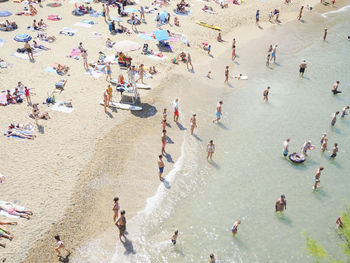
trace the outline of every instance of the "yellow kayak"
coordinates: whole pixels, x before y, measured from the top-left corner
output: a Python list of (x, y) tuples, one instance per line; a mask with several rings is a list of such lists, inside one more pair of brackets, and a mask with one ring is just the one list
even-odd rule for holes
[(221, 28), (216, 26), (210, 25), (206, 23), (197, 21), (196, 23), (199, 25), (213, 29), (221, 31)]

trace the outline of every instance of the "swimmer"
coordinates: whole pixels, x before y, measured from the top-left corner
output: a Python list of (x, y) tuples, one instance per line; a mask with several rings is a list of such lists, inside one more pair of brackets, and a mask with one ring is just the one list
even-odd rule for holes
[(328, 139), (326, 138), (324, 138), (322, 142), (321, 147), (322, 152), (326, 152), (324, 151), (327, 150), (328, 144)]
[(289, 149), (289, 145), (290, 139), (288, 138), (284, 141), (283, 146), (283, 155), (286, 157), (288, 155)]
[(343, 93), (340, 91), (338, 91), (338, 88), (340, 81), (336, 81), (333, 85), (332, 90), (331, 90), (334, 95), (338, 94), (339, 93)]
[(313, 190), (316, 191), (318, 187), (319, 182), (320, 184), (320, 179), (321, 171), (325, 170), (324, 169), (322, 166), (318, 168), (315, 175), (313, 180), (314, 180)]
[(323, 142), (325, 139), (327, 135), (328, 134), (324, 133), (321, 138), (320, 140), (321, 146), (323, 143)]
[(264, 90), (263, 95), (263, 100), (267, 102), (268, 102), (268, 98), (269, 92), (270, 87), (268, 87)]
[(190, 120), (190, 124), (191, 128), (190, 127), (191, 133), (192, 136), (193, 134), (194, 128), (197, 128), (196, 119), (196, 114), (194, 113), (191, 118)]
[(278, 200), (276, 202), (275, 207), (275, 211), (278, 212), (284, 212), (282, 211), (286, 210), (286, 201), (285, 196), (283, 193)]
[(302, 152), (306, 157), (307, 155), (307, 150), (312, 150), (316, 147), (312, 145), (311, 142), (312, 141), (307, 141), (303, 144), (302, 148)]
[(213, 120), (213, 123), (217, 122), (221, 119), (222, 113), (222, 107), (223, 101), (219, 101), (216, 108), (216, 119)]
[(334, 113), (333, 113), (331, 122), (331, 126), (334, 126), (336, 124), (337, 116), (339, 113), (339, 111), (338, 111)]
[(347, 115), (348, 115), (347, 111), (350, 107), (350, 106), (347, 106), (343, 108), (342, 111), (341, 118), (344, 118), (346, 114)]
[(337, 155), (338, 149), (338, 145), (339, 144), (335, 143), (333, 149), (332, 148), (332, 153), (330, 157), (330, 158), (334, 159)]
[(172, 244), (175, 245), (177, 240), (178, 235), (178, 231), (177, 229), (174, 233), (174, 234), (171, 239)]
[(302, 78), (304, 74), (305, 70), (307, 67), (307, 65), (306, 60), (302, 60), (304, 61), (298, 66), (300, 67), (299, 72), (299, 76)]
[(236, 234), (238, 230), (238, 225), (242, 223), (240, 222), (242, 221), (238, 220), (233, 224), (232, 229), (232, 234), (235, 235), (236, 235)]

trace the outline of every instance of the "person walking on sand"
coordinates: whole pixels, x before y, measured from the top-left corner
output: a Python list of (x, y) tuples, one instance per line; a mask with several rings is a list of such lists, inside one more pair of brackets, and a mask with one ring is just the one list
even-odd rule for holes
[(207, 161), (208, 161), (210, 157), (210, 160), (212, 160), (212, 156), (215, 151), (215, 143), (214, 145), (213, 140), (210, 140), (208, 144), (207, 145)]
[(107, 82), (109, 78), (110, 81), (112, 79), (111, 76), (112, 71), (111, 70), (111, 65), (109, 61), (106, 65), (106, 71), (107, 77), (106, 75), (106, 80)]
[(284, 141), (283, 146), (283, 155), (286, 157), (288, 155), (289, 149), (289, 145), (290, 139), (288, 138)]
[(267, 102), (268, 102), (268, 98), (270, 87), (269, 86), (264, 90), (263, 95), (263, 100)]
[(108, 85), (107, 89), (106, 89), (108, 96), (108, 105), (110, 105), (112, 103), (113, 93), (111, 85)]
[(272, 60), (273, 58), (275, 64), (276, 59), (276, 52), (278, 45), (277, 44), (273, 46), (271, 53), (271, 59), (269, 60)]
[(259, 20), (259, 10), (257, 10), (256, 13), (256, 23), (258, 26)]
[(144, 64), (140, 64), (139, 68), (138, 72), (139, 70), (138, 74), (139, 72), (139, 77), (136, 81), (137, 83), (140, 79), (142, 84), (145, 82), (143, 82), (144, 72)]
[(302, 79), (303, 78), (305, 70), (307, 67), (307, 65), (306, 60), (303, 60), (299, 66), (300, 67), (299, 71), (299, 75)]
[(315, 191), (317, 190), (318, 186), (319, 182), (320, 184), (320, 179), (321, 171), (325, 170), (324, 169), (321, 165), (317, 170), (313, 180), (314, 180), (314, 184), (312, 189)]
[(221, 120), (222, 112), (222, 107), (223, 101), (219, 101), (216, 108), (216, 119), (213, 120), (213, 123), (218, 122), (219, 122), (220, 118)]
[(28, 55), (30, 61), (34, 61), (33, 52), (33, 51), (28, 41), (26, 41), (24, 47), (24, 48), (26, 51)]
[(24, 87), (25, 91), (25, 94), (26, 100), (28, 104), (28, 105), (32, 105), (30, 94), (29, 89), (26, 87)]
[(301, 20), (304, 6), (301, 6), (298, 17), (298, 18), (296, 19)]
[(187, 70), (189, 70), (189, 66), (188, 68), (189, 64), (191, 67), (192, 72), (194, 69), (194, 68), (192, 64), (192, 60), (191, 57), (190, 52), (187, 52), (187, 61), (186, 62)]
[(348, 116), (347, 110), (350, 109), (350, 106), (347, 106), (343, 108), (342, 111), (341, 118), (344, 118), (347, 114)]
[(59, 257), (60, 255), (61, 257), (61, 253), (60, 250), (63, 249), (69, 254), (71, 254), (70, 250), (68, 250), (65, 246), (65, 244), (61, 240), (59, 235), (55, 235), (54, 237), (57, 242), (57, 247), (55, 249)]
[(332, 148), (332, 153), (330, 157), (330, 158), (334, 159), (337, 155), (338, 149), (338, 145), (339, 144), (335, 143), (333, 149)]
[(196, 118), (196, 114), (194, 113), (191, 118), (190, 120), (190, 124), (191, 128), (190, 127), (191, 133), (192, 136), (193, 134), (193, 132), (195, 128), (197, 128)]
[(139, 11), (140, 13), (140, 18), (143, 22), (147, 21), (145, 19), (145, 11), (143, 6), (141, 6)]
[(328, 30), (327, 28), (324, 29), (324, 33), (323, 40), (325, 41), (327, 36)]
[(162, 146), (161, 150), (161, 154), (164, 155), (165, 155), (165, 148), (167, 141), (166, 135), (166, 131), (165, 128), (162, 132), (161, 139)]
[(284, 212), (282, 211), (286, 210), (286, 201), (285, 196), (283, 193), (278, 200), (276, 202), (275, 207), (275, 211), (278, 212)]
[(105, 17), (108, 21), (112, 20), (110, 18), (110, 13), (109, 4), (106, 4), (106, 10)]
[(235, 236), (238, 230), (238, 227), (240, 223), (241, 225), (241, 220), (236, 220), (238, 221), (235, 221), (233, 225), (231, 231), (232, 229), (232, 234)]
[(335, 126), (337, 118), (337, 116), (339, 113), (339, 111), (338, 111), (334, 113), (333, 113), (331, 122), (331, 126)]
[(171, 239), (172, 244), (175, 245), (177, 241), (178, 235), (178, 230), (176, 230), (173, 235)]
[(225, 78), (224, 83), (227, 83), (228, 82), (229, 74), (229, 66), (226, 66), (225, 73)]
[(162, 176), (162, 175), (164, 171), (164, 167), (165, 167), (164, 163), (162, 159), (164, 157), (161, 155), (158, 156), (158, 160), (159, 176), (159, 180), (162, 181), (164, 180)]
[(82, 53), (82, 55), (84, 68), (87, 72), (89, 70), (87, 57), (88, 57), (87, 51), (85, 49)]
[(334, 95), (337, 95), (338, 93), (342, 93), (342, 91), (338, 91), (338, 87), (340, 83), (340, 81), (339, 80), (335, 82), (332, 87), (332, 90), (331, 90)]
[(232, 61), (234, 61), (236, 57), (236, 47), (234, 44), (232, 47)]
[(104, 110), (106, 114), (107, 112), (107, 106), (109, 109), (108, 95), (107, 88), (104, 92), (103, 97), (104, 95), (104, 100), (103, 98), (104, 104)]
[(267, 55), (266, 62), (266, 67), (269, 67), (270, 63), (271, 54), (270, 53)]
[(106, 16), (106, 9), (105, 4), (102, 4), (102, 14), (101, 14), (104, 18), (105, 23), (107, 23)]
[(116, 222), (117, 223), (115, 223), (119, 230), (119, 238), (121, 242), (123, 242), (121, 238), (124, 237), (125, 241), (127, 238), (125, 237), (126, 225), (125, 210), (122, 210), (120, 214), (120, 216)]
[(113, 207), (112, 209), (114, 213), (113, 217), (113, 221), (115, 224), (117, 217), (118, 219), (118, 214), (120, 207), (119, 202), (119, 198), (117, 197), (116, 196), (113, 200)]
[(176, 122), (177, 124), (179, 117), (179, 101), (177, 97), (173, 103), (174, 116), (173, 117), (174, 122)]

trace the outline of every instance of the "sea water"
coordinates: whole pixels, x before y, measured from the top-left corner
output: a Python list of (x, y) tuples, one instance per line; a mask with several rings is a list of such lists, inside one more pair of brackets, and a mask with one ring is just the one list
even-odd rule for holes
[[(224, 63), (231, 65), (231, 73), (248, 75), (248, 80), (230, 80), (229, 87), (221, 84), (221, 75), (217, 76), (220, 84), (203, 86), (199, 89), (203, 96), (196, 96), (189, 91), (189, 96), (200, 102), (197, 111), (200, 132), (194, 138), (185, 133), (181, 145), (181, 157), (177, 160), (173, 170), (167, 174), (167, 180), (147, 202), (146, 208), (128, 222), (128, 241), (122, 245), (118, 242), (114, 256), (94, 258), (100, 262), (208, 262), (210, 253), (214, 253), (218, 262), (310, 262), (311, 258), (305, 252), (305, 239), (303, 230), (319, 241), (329, 253), (343, 259), (341, 251), (337, 245), (340, 241), (335, 229), (335, 221), (350, 198), (350, 164), (349, 160), (350, 144), (350, 117), (338, 118), (335, 128), (330, 126), (331, 114), (350, 104), (350, 42), (346, 39), (349, 34), (350, 10), (345, 8), (341, 12), (331, 13), (301, 22), (294, 22), (268, 30), (263, 38), (256, 39), (238, 50), (239, 56), (234, 64), (225, 53), (213, 62), (212, 68), (224, 69)], [(290, 138), (290, 151), (300, 152), (305, 140), (310, 140), (317, 148), (310, 152), (306, 162), (298, 165), (292, 163), (282, 155), (282, 145), (285, 138)], [(264, 67), (269, 44), (278, 44), (276, 65), (272, 63), (270, 68)], [(215, 111), (215, 103), (220, 99), (224, 99), (223, 118), (220, 124), (211, 124)], [(205, 159), (205, 146), (211, 138), (217, 146), (213, 161), (208, 163)], [(276, 214), (274, 210), (275, 203), (281, 194), (286, 194), (287, 210), (282, 214)], [(321, 176), (321, 188), (315, 192), (312, 191), (314, 173), (320, 165), (325, 168)], [(324, 154), (320, 150), (320, 137), (325, 132), (329, 135), (328, 150)], [(339, 153), (335, 160), (330, 160), (329, 153), (335, 142), (339, 144)], [(344, 93), (334, 96), (330, 91), (335, 80), (340, 80), (339, 89)], [(303, 79), (299, 78), (299, 64), (305, 59), (308, 65)], [(242, 221), (237, 234), (234, 238), (231, 232), (232, 224), (238, 219)], [(262, 94), (267, 85), (271, 87), (268, 103), (263, 102)], [(175, 230), (179, 230), (178, 242), (174, 247), (169, 240)], [(322, 40), (324, 27), (329, 31), (326, 42)], [(205, 107), (209, 102), (213, 107), (212, 112)], [(193, 80), (192, 85), (198, 84)]]

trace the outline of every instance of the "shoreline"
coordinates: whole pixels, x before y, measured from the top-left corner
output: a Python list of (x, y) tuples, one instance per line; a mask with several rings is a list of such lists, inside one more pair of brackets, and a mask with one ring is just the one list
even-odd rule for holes
[[(75, 249), (83, 244), (92, 236), (106, 229), (106, 225), (111, 225), (112, 207), (112, 198), (118, 193), (121, 202), (122, 208), (127, 210), (127, 217), (130, 218), (145, 206), (146, 199), (153, 194), (158, 185), (154, 184), (155, 180), (148, 182), (145, 178), (142, 182), (139, 175), (127, 169), (128, 165), (133, 166), (136, 160), (135, 156), (143, 156), (139, 149), (134, 149), (141, 145), (150, 151), (149, 155), (151, 159), (145, 158), (149, 164), (142, 170), (151, 172), (148, 179), (156, 177), (152, 171), (156, 171), (153, 163), (156, 159), (152, 157), (157, 151), (159, 144), (159, 130), (154, 131), (153, 127), (159, 124), (159, 115), (163, 105), (169, 105), (168, 96), (158, 98), (157, 95), (164, 95), (166, 85), (168, 77), (158, 76), (157, 83), (163, 83), (146, 95), (142, 95), (146, 112), (151, 112), (150, 116), (137, 118), (128, 116), (124, 114), (121, 123), (114, 124), (104, 136), (95, 143), (94, 151), (81, 165), (77, 173), (77, 179), (70, 200), (66, 202), (73, 204), (65, 208), (64, 215), (48, 230), (35, 242), (23, 262), (44, 262), (51, 259), (47, 262), (53, 262), (57, 257), (53, 251), (53, 235), (59, 233), (69, 247)], [(256, 26), (250, 25), (236, 29), (235, 33), (230, 32), (222, 37), (230, 39), (227, 35), (239, 35), (239, 44), (243, 44), (250, 40), (255, 39), (266, 33), (259, 30), (259, 36), (253, 32), (250, 36), (244, 33)], [(179, 153), (180, 144), (176, 144), (171, 147), (175, 162)], [(127, 135), (142, 125), (142, 133), (126, 137), (119, 137), (120, 134)], [(199, 57), (200, 51), (196, 50), (196, 62), (207, 60), (206, 56)], [(291, 18), (287, 21), (282, 20), (284, 24), (294, 19), (294, 11), (287, 15)], [(176, 69), (180, 76), (186, 77), (182, 69)], [(130, 182), (130, 189), (128, 188), (130, 180), (139, 181), (138, 185)], [(171, 165), (167, 164), (167, 171), (171, 170)], [(113, 241), (117, 241), (115, 229)], [(174, 137), (180, 137), (181, 133), (176, 133)], [(136, 198), (131, 189), (138, 193)], [(152, 143), (144, 143), (148, 138)], [(168, 106), (169, 117), (172, 111)], [(171, 70), (175, 67), (167, 66)], [(211, 35), (217, 34), (210, 31)], [(107, 162), (111, 163), (106, 168)], [(92, 181), (97, 186), (92, 186)], [(139, 193), (145, 190), (148, 192)], [(114, 137), (119, 139), (114, 141)], [(282, 13), (283, 18), (286, 14)], [(162, 72), (166, 70), (161, 68)], [(74, 251), (72, 256), (74, 260)], [(275, 26), (271, 25), (266, 28)], [(134, 163), (130, 162), (130, 158)]]

